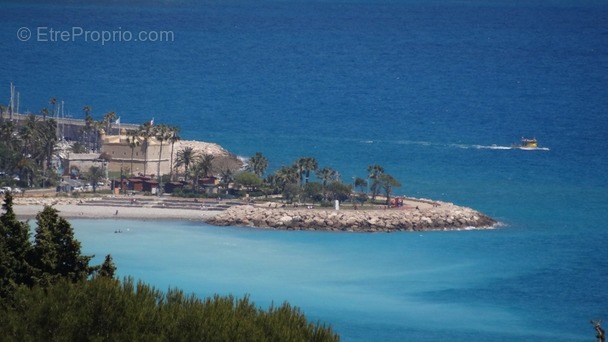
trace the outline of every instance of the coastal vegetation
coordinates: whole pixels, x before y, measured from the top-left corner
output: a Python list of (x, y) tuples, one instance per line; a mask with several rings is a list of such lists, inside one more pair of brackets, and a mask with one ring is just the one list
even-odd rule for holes
[[(310, 156), (297, 158), (292, 165), (282, 165), (271, 173), (267, 174), (269, 159), (259, 151), (246, 160), (244, 167), (232, 165), (228, 167), (220, 164), (218, 158), (204, 154), (191, 147), (186, 147), (178, 151), (174, 166), (175, 172), (183, 181), (184, 186), (174, 193), (179, 196), (192, 197), (227, 197), (232, 198), (245, 197), (268, 201), (281, 201), (285, 203), (307, 203), (325, 206), (332, 206), (334, 201), (349, 202), (353, 205), (366, 203), (389, 205), (395, 189), (402, 185), (398, 180), (386, 172), (382, 166), (375, 164), (367, 167), (367, 177), (354, 177), (352, 183), (343, 182), (340, 172), (329, 166), (320, 167), (316, 159)], [(209, 181), (217, 180), (213, 187), (202, 187), (200, 182), (205, 178)], [(376, 202), (376, 198), (379, 194), (383, 194), (381, 203)]]
[(40, 120), (38, 116), (30, 115), (18, 126), (13, 122), (6, 120), (0, 120), (0, 170), (2, 174), (0, 182), (6, 185), (13, 185), (18, 183), (24, 187), (56, 185), (58, 179), (57, 173), (51, 163), (56, 152), (55, 147), (58, 141), (56, 133), (57, 129), (57, 122), (52, 119)]
[(34, 239), (30, 238), (30, 224), (18, 220), (13, 210), (12, 196), (9, 192), (5, 197), (3, 208), (4, 212), (0, 217), (0, 329), (3, 341), (88, 341), (93, 340), (116, 341), (189, 341), (210, 340), (233, 341), (338, 341), (339, 337), (326, 325), (310, 323), (299, 309), (287, 303), (278, 306), (272, 305), (266, 310), (259, 308), (246, 296), (241, 299), (230, 296), (217, 296), (201, 299), (177, 289), (162, 292), (140, 281), (136, 282), (128, 277), (121, 281), (115, 278), (116, 268), (111, 256), (107, 255), (102, 265), (89, 266), (92, 256), (83, 255), (70, 223), (59, 215), (57, 209), (47, 206), (36, 216), (37, 224)]
[[(395, 189), (401, 186), (400, 182), (385, 171), (382, 166), (376, 164), (368, 166), (366, 175), (354, 178), (352, 182), (344, 182), (339, 171), (330, 166), (320, 165), (313, 156), (297, 157), (292, 164), (281, 166), (268, 173), (269, 159), (259, 151), (242, 163), (234, 155), (227, 157), (210, 154), (190, 146), (175, 149), (175, 143), (181, 140), (179, 127), (147, 121), (137, 127), (127, 131), (126, 143), (130, 152), (130, 161), (125, 161), (124, 173), (127, 177), (135, 175), (133, 165), (136, 149), (142, 149), (145, 160), (143, 164), (143, 175), (155, 174), (160, 187), (173, 182), (174, 195), (189, 197), (246, 197), (290, 203), (307, 203), (329, 206), (336, 200), (362, 205), (366, 202), (375, 203), (381, 193), (383, 204), (388, 205)], [(97, 158), (99, 164), (83, 170), (71, 165), (67, 173), (61, 170), (63, 157), (70, 153), (87, 152), (100, 153), (100, 134), (105, 131), (111, 131), (118, 118), (115, 112), (105, 113), (100, 121), (93, 119), (91, 106), (83, 106), (84, 123), (75, 141), (62, 141), (57, 122), (53, 117), (47, 117), (49, 110), (42, 109), (43, 116), (29, 115), (18, 123), (2, 119), (0, 123), (0, 185), (5, 186), (19, 186), (23, 188), (48, 187), (58, 186), (61, 181), (60, 173), (68, 174), (90, 182), (93, 192), (97, 192), (97, 183), (104, 183), (108, 174), (107, 167), (112, 161), (111, 155), (101, 153)], [(161, 157), (166, 149), (171, 149), (168, 173), (160, 177)], [(148, 167), (148, 146), (153, 138), (160, 146), (158, 155), (151, 156), (154, 167)], [(50, 113), (57, 115), (57, 101), (52, 99), (48, 102), (52, 107)], [(109, 177), (119, 177), (114, 173)]]

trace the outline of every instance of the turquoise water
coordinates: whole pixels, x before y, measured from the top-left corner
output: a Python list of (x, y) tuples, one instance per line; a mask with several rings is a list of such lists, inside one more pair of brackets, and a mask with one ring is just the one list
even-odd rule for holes
[[(199, 223), (116, 221), (73, 221), (85, 251), (101, 257), (112, 252), (122, 276), (129, 274), (161, 287), (176, 286), (203, 296), (215, 293), (249, 294), (261, 306), (286, 300), (304, 309), (308, 316), (333, 325), (346, 341), (401, 340), (502, 341), (509, 340), (589, 340), (595, 334), (588, 320), (606, 317), (608, 177), (608, 93), (608, 45), (607, 4), (599, 1), (547, 1), (524, 4), (505, 1), (284, 1), (141, 1), (132, 3), (67, 1), (55, 3), (0, 1), (0, 82), (7, 90), (0, 103), (8, 103), (8, 82), (14, 82), (20, 92), (20, 111), (39, 111), (53, 97), (64, 100), (67, 114), (82, 118), (82, 106), (90, 105), (96, 118), (115, 110), (124, 122), (140, 123), (155, 118), (155, 122), (180, 124), (184, 138), (217, 142), (242, 157), (261, 151), (270, 159), (270, 171), (303, 156), (314, 156), (320, 163), (337, 169), (345, 182), (365, 175), (367, 166), (378, 162), (404, 185), (396, 191), (412, 196), (432, 198), (474, 207), (500, 220), (505, 225), (497, 230), (400, 234), (357, 234), (301, 233), (210, 227)], [(89, 30), (172, 31), (175, 39), (169, 42), (110, 42), (105, 44), (79, 39), (65, 42), (19, 41), (16, 34), (20, 27)], [(535, 136), (548, 151), (524, 151), (505, 149), (523, 136)], [(112, 234), (117, 224), (131, 230), (125, 234)]]

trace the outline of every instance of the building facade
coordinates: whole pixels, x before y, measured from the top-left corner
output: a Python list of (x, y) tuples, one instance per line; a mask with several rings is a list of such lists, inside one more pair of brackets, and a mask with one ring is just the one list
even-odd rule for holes
[[(138, 176), (152, 176), (157, 177), (159, 172), (161, 176), (170, 173), (171, 165), (171, 144), (168, 142), (163, 142), (161, 152), (161, 143), (156, 139), (152, 137), (146, 141), (141, 137), (132, 138), (128, 135), (126, 130), (122, 129), (118, 135), (101, 135), (102, 143), (101, 153), (105, 153), (111, 157), (108, 167), (109, 172), (122, 172), (127, 176), (131, 175)], [(132, 145), (130, 139), (136, 139)]]

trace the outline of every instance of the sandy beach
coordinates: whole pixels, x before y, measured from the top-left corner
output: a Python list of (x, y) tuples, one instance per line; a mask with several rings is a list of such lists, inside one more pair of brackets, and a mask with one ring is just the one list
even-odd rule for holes
[(202, 209), (198, 210), (192, 209), (139, 207), (98, 205), (83, 205), (71, 202), (57, 201), (54, 203), (49, 201), (49, 203), (20, 204), (16, 203), (13, 207), (16, 214), (19, 219), (34, 219), (38, 212), (42, 211), (45, 205), (51, 205), (59, 211), (60, 216), (70, 219), (76, 218), (99, 219), (125, 219), (148, 220), (182, 220), (201, 221), (220, 212), (216, 210)]
[[(195, 200), (179, 198), (163, 198), (140, 196), (131, 197), (113, 196), (100, 196), (83, 198), (39, 197), (15, 197), (13, 209), (20, 220), (35, 219), (36, 215), (47, 205), (56, 208), (61, 216), (68, 219), (96, 219), (171, 220), (206, 221), (220, 225), (252, 225), (242, 222), (248, 215), (239, 211), (240, 203), (209, 200)], [(411, 216), (419, 216), (426, 213), (429, 217), (438, 211), (444, 211), (450, 214), (460, 214), (462, 208), (444, 203), (438, 208), (440, 203), (421, 199), (406, 199), (402, 208), (387, 210), (370, 210), (368, 214), (383, 220), (390, 216), (393, 221), (395, 217), (408, 221), (414, 220)], [(245, 206), (265, 211), (276, 219), (283, 220), (287, 214), (292, 215), (299, 208), (269, 208), (267, 204)], [(341, 215), (347, 217), (359, 215), (367, 211), (363, 210), (359, 211), (305, 210), (300, 216), (305, 215), (321, 216), (326, 212), (333, 212), (332, 216)], [(270, 225), (278, 229), (290, 229), (281, 222), (277, 221)], [(221, 221), (224, 216), (230, 216), (235, 211), (238, 218), (233, 217), (226, 222)], [(312, 226), (324, 227), (324, 222), (316, 222)], [(347, 226), (356, 228), (356, 222), (348, 222)], [(341, 225), (340, 221), (334, 224)], [(372, 230), (377, 228), (373, 225)]]

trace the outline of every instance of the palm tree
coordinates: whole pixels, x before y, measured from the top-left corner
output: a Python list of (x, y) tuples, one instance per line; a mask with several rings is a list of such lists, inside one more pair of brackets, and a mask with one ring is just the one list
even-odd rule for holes
[(144, 161), (144, 177), (147, 173), (147, 151), (149, 143), (149, 139), (153, 137), (154, 135), (154, 131), (151, 122), (145, 122), (145, 123), (139, 126), (138, 132), (139, 136), (143, 139)]
[(228, 189), (230, 183), (233, 182), (234, 178), (234, 176), (233, 172), (230, 168), (226, 168), (220, 172), (220, 178), (221, 182), (225, 189)]
[(210, 154), (203, 154), (198, 163), (201, 167), (201, 169), (203, 172), (203, 177), (205, 177), (209, 176), (209, 173), (212, 169), (214, 156)]
[(367, 170), (369, 173), (368, 178), (372, 181), (371, 185), (372, 195), (372, 200), (376, 200), (375, 199), (378, 194), (380, 190), (380, 184), (378, 178), (378, 177), (384, 173), (384, 168), (377, 164), (373, 164), (375, 165), (370, 165)]
[(52, 107), (52, 112), (54, 118), (57, 113), (56, 112), (56, 107), (57, 101), (55, 97), (52, 97), (49, 101), (49, 105), (50, 103)]
[(260, 177), (262, 177), (265, 171), (268, 166), (268, 160), (260, 152), (256, 152), (256, 154), (249, 159), (249, 163), (247, 166), (247, 170), (254, 173), (255, 174)]
[(194, 175), (195, 183), (194, 183), (198, 189), (199, 183), (199, 179), (201, 176), (204, 178), (208, 176), (212, 168), (212, 163), (214, 156), (210, 154), (205, 154), (198, 158), (192, 168), (191, 173)]
[(306, 157), (303, 157), (299, 159), (294, 163), (295, 168), (298, 169), (298, 176), (300, 180), (300, 187), (304, 186), (304, 175), (305, 171), (304, 170), (306, 166)]
[(135, 130), (130, 130), (127, 134), (127, 141), (131, 150), (131, 158), (130, 169), (130, 173), (133, 174), (133, 169), (134, 149), (139, 146), (140, 146), (140, 138), (138, 132)]
[(27, 157), (32, 157), (35, 141), (37, 138), (37, 129), (38, 125), (37, 118), (33, 115), (29, 115), (24, 121), (20, 128), (19, 133), (23, 144), (22, 149), (22, 154)]
[(94, 131), (95, 139), (94, 149), (95, 151), (99, 151), (100, 147), (99, 140), (100, 134), (104, 127), (104, 125), (103, 121), (98, 121), (92, 120), (92, 130)]
[(4, 120), (0, 125), (0, 141), (4, 142), (9, 148), (14, 150), (18, 144), (17, 134), (16, 129), (14, 122), (8, 120)]
[(55, 148), (57, 143), (57, 137), (55, 133), (57, 125), (56, 121), (53, 119), (41, 122), (37, 130), (37, 141), (40, 149), (41, 159), (44, 176), (48, 177), (47, 171), (51, 166), (52, 159), (55, 152)]
[(159, 182), (159, 189), (161, 188), (161, 184), (160, 167), (161, 160), (163, 147), (163, 143), (171, 138), (172, 134), (170, 127), (166, 125), (162, 124), (157, 126), (154, 126), (153, 131), (155, 139), (160, 142), (160, 146), (158, 160), (157, 171), (157, 175)]
[(85, 113), (85, 121), (87, 116), (90, 116), (90, 111), (91, 113), (92, 109), (89, 105), (85, 105), (83, 108), (83, 112)]
[(83, 110), (85, 114), (85, 119), (84, 117), (85, 124), (83, 128), (82, 129), (85, 134), (87, 138), (86, 141), (87, 149), (91, 151), (91, 133), (93, 132), (95, 124), (94, 125), (94, 120), (90, 113), (91, 113), (92, 109), (90, 106), (85, 106), (84, 105)]
[(103, 118), (104, 128), (107, 135), (110, 135), (110, 131), (112, 126), (112, 123), (116, 120), (117, 116), (118, 115), (114, 112), (112, 111), (107, 113), (106, 113)]
[(179, 135), (179, 131), (180, 131), (179, 127), (175, 126), (171, 126), (170, 128), (172, 133), (170, 138), (168, 139), (171, 143), (171, 147), (170, 166), (170, 178), (173, 182), (173, 173), (174, 165), (173, 161), (174, 151), (174, 144), (181, 139)]
[(185, 147), (177, 152), (175, 163), (175, 167), (178, 168), (184, 165), (185, 173), (185, 179), (187, 182), (189, 171), (190, 165), (194, 164), (198, 158), (198, 155), (195, 150), (191, 147)]
[(297, 184), (299, 179), (299, 169), (295, 166), (283, 166), (275, 172), (275, 179), (277, 183), (283, 191), (288, 184)]
[(322, 191), (324, 195), (325, 198), (326, 196), (326, 192), (327, 184), (328, 182), (336, 180), (338, 174), (336, 170), (335, 170), (330, 167), (324, 167), (316, 172), (316, 177), (320, 179), (322, 182)]
[(318, 164), (316, 160), (312, 157), (303, 157), (296, 160), (295, 164), (298, 170), (300, 182), (300, 186), (303, 187), (305, 183), (308, 183), (309, 177), (311, 171), (316, 171), (318, 168)]
[(24, 156), (22, 159), (18, 161), (16, 167), (19, 172), (19, 176), (22, 181), (27, 179), (27, 186), (30, 187), (32, 186), (32, 181), (38, 169), (33, 160)]

